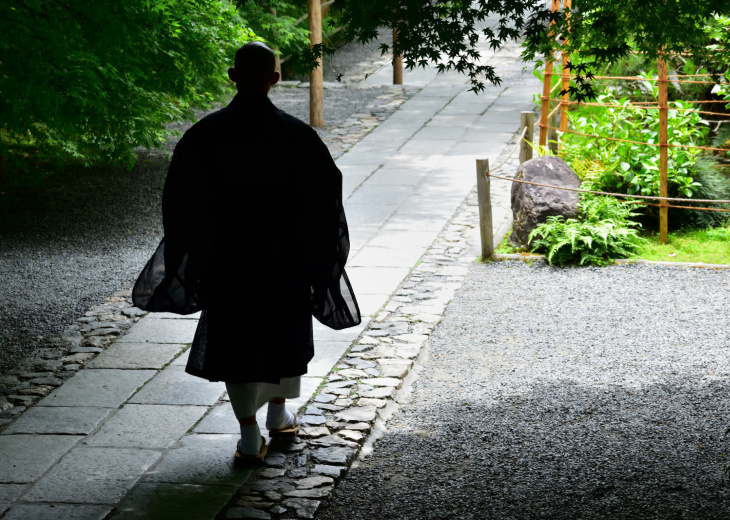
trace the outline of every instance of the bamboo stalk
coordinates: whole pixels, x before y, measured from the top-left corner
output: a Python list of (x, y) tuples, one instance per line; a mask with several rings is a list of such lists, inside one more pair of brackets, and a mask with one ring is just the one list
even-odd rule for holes
[[(323, 69), (322, 60), (318, 59), (316, 66), (309, 74), (310, 90), (310, 125), (313, 127), (320, 127), (324, 126), (323, 115)], [(313, 46), (322, 43), (322, 33), (321, 0), (308, 0), (308, 22), (310, 34), (310, 45)]]
[[(561, 96), (560, 109), (560, 128), (562, 132), (568, 129), (568, 123), (567, 113), (569, 98), (568, 89), (570, 85), (570, 74), (567, 70), (567, 66), (570, 59), (570, 55), (564, 51), (562, 51), (562, 70), (561, 75), (562, 89), (565, 93)], [(571, 6), (571, 0), (564, 0), (564, 5), (563, 9), (567, 12), (566, 16), (569, 18)], [(567, 34), (563, 40), (563, 46), (565, 47), (568, 43)]]
[(550, 88), (553, 66), (553, 61), (548, 61), (545, 68), (541, 111), (539, 144), (541, 147), (547, 145), (548, 117), (550, 110), (549, 103), (550, 105)]
[[(277, 47), (272, 47), (272, 49), (275, 53), (275, 70), (280, 73), (280, 79), (284, 79), (282, 74), (281, 67), (281, 57)], [(270, 10), (274, 17), (277, 17), (277, 11), (273, 6)]]
[[(659, 79), (658, 86), (659, 93), (658, 97), (659, 109), (659, 127), (660, 179), (660, 197), (668, 197), (668, 182), (667, 178), (668, 162), (668, 79), (666, 62), (660, 57), (657, 62)], [(660, 209), (660, 243), (666, 244), (668, 232), (668, 209), (666, 201), (662, 201)]]
[[(539, 146), (546, 146), (547, 142), (547, 134), (548, 118), (551, 88), (551, 82), (553, 74), (553, 66), (554, 58), (552, 53), (546, 57), (546, 63), (544, 75), (542, 100), (541, 109), (540, 132), (539, 141)], [(551, 11), (554, 12), (559, 8), (560, 0), (553, 0), (551, 7)], [(555, 36), (551, 31), (550, 35), (551, 39)]]
[(548, 123), (550, 127), (548, 133), (548, 141), (547, 145), (549, 150), (554, 154), (557, 155), (559, 150), (558, 133), (556, 128), (556, 124), (557, 114), (553, 112), (549, 117)]

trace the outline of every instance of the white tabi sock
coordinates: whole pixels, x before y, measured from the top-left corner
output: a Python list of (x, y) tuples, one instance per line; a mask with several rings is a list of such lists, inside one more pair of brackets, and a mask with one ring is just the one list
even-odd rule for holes
[(240, 452), (245, 455), (258, 455), (261, 448), (261, 433), (258, 424), (255, 423), (250, 425), (240, 426), (241, 438), (239, 449)]
[(279, 429), (287, 426), (291, 426), (295, 424), (296, 420), (295, 416), (287, 410), (284, 403), (277, 403), (269, 402), (268, 407), (266, 423), (266, 428), (269, 430)]

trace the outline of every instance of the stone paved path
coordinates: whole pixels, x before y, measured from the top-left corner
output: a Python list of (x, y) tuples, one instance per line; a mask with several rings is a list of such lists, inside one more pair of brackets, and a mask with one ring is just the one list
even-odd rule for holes
[[(437, 75), (430, 68), (405, 75), (405, 82), (422, 88), (392, 115), (336, 161), (344, 176), (344, 199), (353, 243), (348, 270), (364, 316), (361, 327), (336, 332), (315, 324), (316, 355), (303, 382), (301, 398), (288, 402), (293, 409), (304, 406), (323, 384), (327, 385), (306, 411), (302, 440), (271, 452), (265, 471), (236, 469), (230, 464), (239, 429), (221, 384), (210, 383), (184, 374), (187, 346), (192, 340), (197, 318), (154, 313), (140, 318), (130, 311), (129, 330), (106, 349), (80, 347), (70, 353), (82, 362), (101, 351), (85, 368), (63, 382), (47, 376), (49, 393), (3, 430), (0, 436), (0, 515), (5, 519), (90, 519), (174, 518), (178, 519), (247, 518), (311, 518), (321, 499), (327, 496), (378, 416), (382, 416), (418, 351), (463, 276), (463, 267), (450, 266), (449, 254), (458, 255), (475, 229), (450, 221), (475, 184), (475, 157), (496, 159), (514, 139), (521, 111), (533, 109), (532, 97), (540, 87), (530, 74), (520, 75), (519, 48), (509, 46), (492, 59), (513, 72), (513, 79), (478, 96), (469, 92), (465, 77), (455, 74)], [(443, 244), (430, 251), (432, 265), (443, 271), (446, 281), (416, 292), (400, 286), (423, 256), (438, 238)], [(495, 234), (502, 235), (509, 225), (508, 184), (494, 183)], [(394, 301), (427, 292), (428, 306), (417, 306), (394, 320), (389, 312)], [(389, 68), (364, 80), (373, 84), (390, 82)], [(96, 323), (104, 316), (90, 316), (88, 321)]]

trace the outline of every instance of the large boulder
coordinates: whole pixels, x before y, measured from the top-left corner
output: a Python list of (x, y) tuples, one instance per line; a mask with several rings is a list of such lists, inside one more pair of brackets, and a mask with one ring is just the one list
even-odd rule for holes
[[(513, 228), (510, 242), (514, 245), (521, 247), (527, 246), (529, 234), (540, 224), (546, 221), (548, 217), (560, 215), (570, 218), (575, 216), (580, 194), (576, 192), (519, 183), (514, 182), (511, 191), (511, 203), (513, 214)], [(579, 188), (580, 180), (575, 173), (562, 159), (552, 156), (542, 156), (524, 162), (518, 169), (516, 179), (548, 185), (572, 188)]]

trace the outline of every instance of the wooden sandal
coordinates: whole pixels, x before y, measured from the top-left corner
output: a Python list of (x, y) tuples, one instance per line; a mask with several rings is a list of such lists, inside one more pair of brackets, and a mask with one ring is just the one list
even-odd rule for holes
[(294, 415), (294, 423), (290, 425), (282, 427), (277, 429), (269, 430), (269, 435), (271, 438), (292, 437), (296, 435), (299, 431), (300, 425), (298, 418)]
[(268, 449), (265, 438), (262, 435), (261, 440), (262, 441), (260, 450), (258, 454), (245, 454), (241, 453), (240, 448), (240, 438), (237, 444), (237, 448), (234, 457), (234, 463), (242, 465), (252, 465), (261, 464), (267, 453)]

